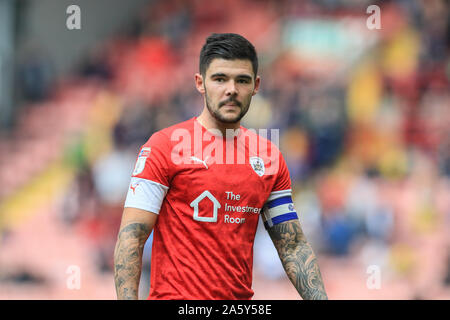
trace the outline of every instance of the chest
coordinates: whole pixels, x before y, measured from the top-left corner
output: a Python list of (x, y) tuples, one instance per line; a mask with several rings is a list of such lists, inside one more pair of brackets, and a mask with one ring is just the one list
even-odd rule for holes
[(226, 203), (244, 206), (244, 205), (259, 206), (263, 205), (270, 192), (270, 186), (272, 182), (270, 176), (260, 176), (250, 163), (242, 164), (212, 163), (207, 160), (198, 160), (193, 160), (192, 163), (180, 166), (173, 178), (171, 185), (172, 191), (184, 194), (187, 200), (194, 200), (206, 191), (221, 203)]
[(177, 217), (182, 221), (211, 222), (205, 224), (199, 223), (210, 228), (224, 228), (229, 231), (230, 225), (236, 226), (253, 225), (257, 222), (259, 214), (269, 195), (275, 182), (276, 176), (266, 169), (270, 168), (271, 159), (258, 154), (242, 139), (233, 142), (213, 140), (210, 144), (191, 145), (191, 149), (181, 155), (182, 160), (175, 166), (171, 176), (170, 188), (166, 197), (168, 204), (177, 207)]

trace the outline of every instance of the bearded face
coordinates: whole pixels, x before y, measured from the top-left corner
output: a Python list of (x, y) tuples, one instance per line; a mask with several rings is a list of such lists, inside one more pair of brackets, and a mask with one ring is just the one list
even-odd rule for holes
[(248, 111), (252, 97), (257, 91), (259, 83), (259, 77), (255, 79), (251, 62), (248, 60), (237, 60), (213, 59), (207, 70), (203, 81), (203, 85), (205, 97), (205, 102), (209, 112), (218, 121), (224, 123), (238, 123)]

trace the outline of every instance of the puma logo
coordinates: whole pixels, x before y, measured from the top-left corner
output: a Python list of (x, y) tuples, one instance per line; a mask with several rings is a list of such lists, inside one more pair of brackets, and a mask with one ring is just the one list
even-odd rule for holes
[(209, 156), (206, 157), (205, 160), (202, 160), (196, 157), (192, 156), (189, 158), (194, 161), (196, 161), (201, 163), (206, 167), (204, 168), (208, 169), (208, 167), (206, 163), (206, 159), (207, 160)]
[(135, 190), (136, 188), (139, 184), (139, 182), (137, 183), (133, 186), (134, 185), (130, 185), (130, 189), (133, 190), (133, 194), (135, 194)]

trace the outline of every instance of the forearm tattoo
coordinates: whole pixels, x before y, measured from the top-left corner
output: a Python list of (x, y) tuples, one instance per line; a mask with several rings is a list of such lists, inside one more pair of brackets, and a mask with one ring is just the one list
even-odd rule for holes
[(114, 254), (114, 263), (115, 285), (118, 299), (123, 300), (138, 299), (138, 292), (141, 273), (143, 249), (146, 241), (151, 231), (147, 225), (142, 223), (133, 223), (125, 226), (119, 233)]
[(322, 278), (316, 257), (301, 228), (298, 220), (292, 220), (273, 226), (268, 229), (269, 234), (277, 250), (283, 266), (289, 278), (303, 299), (310, 300), (321, 300), (328, 299), (325, 290)]

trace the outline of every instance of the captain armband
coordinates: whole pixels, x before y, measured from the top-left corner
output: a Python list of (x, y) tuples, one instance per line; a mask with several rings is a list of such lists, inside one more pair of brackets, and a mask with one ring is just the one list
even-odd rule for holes
[(262, 216), (265, 228), (267, 229), (282, 222), (291, 220), (298, 219), (297, 211), (296, 213), (291, 196), (285, 196), (270, 201), (266, 203), (263, 209), (263, 214)]

